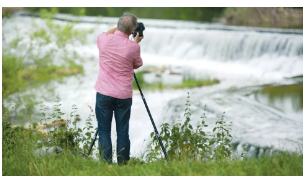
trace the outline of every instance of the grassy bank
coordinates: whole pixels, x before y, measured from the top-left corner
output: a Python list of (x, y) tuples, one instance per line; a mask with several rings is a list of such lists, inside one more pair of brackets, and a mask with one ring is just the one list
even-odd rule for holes
[(90, 159), (78, 157), (71, 154), (66, 154), (54, 156), (49, 156), (42, 159), (40, 158), (35, 158), (31, 153), (22, 151), (21, 150), (14, 153), (10, 153), (10, 157), (6, 159), (3, 159), (2, 168), (2, 175), (75, 175), (144, 175), (204, 175), (208, 176), (221, 175), (219, 176), (228, 175), (238, 176), (259, 175), (265, 176), (272, 175), (270, 176), (283, 175), (303, 175), (303, 155), (298, 156), (294, 154), (283, 154), (279, 156), (248, 160), (244, 161), (220, 162), (188, 162), (186, 161), (172, 162), (168, 164), (164, 162), (156, 162), (141, 164), (136, 162), (132, 163), (132, 162), (125, 166), (118, 166), (114, 164), (111, 165)]
[(264, 156), (258, 159), (233, 160), (207, 161), (199, 161), (189, 158), (172, 158), (169, 163), (163, 160), (157, 160), (149, 162), (144, 162), (141, 158), (134, 157), (125, 165), (118, 166), (116, 163), (110, 165), (105, 162), (73, 154), (70, 149), (66, 148), (63, 152), (55, 154), (55, 153), (41, 157), (35, 155), (37, 147), (37, 140), (41, 140), (45, 135), (33, 129), (33, 131), (26, 131), (21, 128), (16, 128), (9, 130), (2, 128), (3, 132), (2, 155), (2, 175), (63, 175), (150, 175), (205, 175), (209, 176), (220, 175), (246, 176), (251, 175), (269, 176), (282, 175), (303, 175), (303, 155), (299, 155), (295, 153), (282, 153), (272, 157)]
[[(162, 82), (153, 83), (149, 83), (145, 82), (144, 77), (145, 72), (144, 71), (140, 71), (135, 73), (139, 84), (141, 88), (141, 89), (148, 90), (154, 90), (171, 89), (173, 89), (192, 88), (197, 87), (207, 86), (217, 84), (220, 82), (218, 79), (196, 79), (192, 77), (184, 78), (181, 84), (166, 84)], [(138, 89), (137, 85), (134, 79), (133, 81), (133, 89), (138, 90)]]
[(182, 88), (188, 88), (199, 87), (212, 85), (217, 84), (220, 82), (218, 79), (200, 79), (190, 78), (188, 79), (183, 79), (183, 80), (182, 84), (173, 85), (172, 87), (177, 89)]
[[(13, 127), (7, 122), (2, 120), (2, 174), (5, 175), (185, 175), (233, 175), (237, 176), (260, 175), (301, 175), (303, 172), (303, 156), (296, 153), (282, 152), (272, 156), (264, 155), (260, 158), (256, 159), (244, 158), (243, 160), (232, 157), (230, 149), (232, 138), (230, 125), (222, 118), (216, 121), (215, 126), (213, 130), (214, 134), (204, 129), (208, 126), (205, 122), (205, 106), (203, 116), (196, 127), (190, 124), (191, 114), (189, 99), (189, 95), (187, 98), (184, 121), (178, 120), (172, 126), (166, 123), (161, 125), (160, 134), (161, 139), (164, 143), (170, 162), (165, 161), (163, 155), (160, 151), (159, 142), (152, 131), (151, 138), (152, 142), (147, 146), (146, 154), (139, 156), (133, 156), (127, 164), (123, 165), (117, 165), (117, 163), (108, 164), (103, 160), (95, 160), (90, 157), (82, 157), (74, 152), (79, 151), (86, 153), (92, 138), (93, 128), (90, 122), (93, 117), (91, 114), (86, 121), (86, 127), (82, 129), (72, 128), (75, 124), (74, 119), (78, 116), (74, 107), (69, 119), (71, 120), (66, 125), (52, 130), (50, 128), (48, 134), (42, 132), (37, 129), (37, 123), (26, 130), (22, 127)], [(59, 99), (54, 106), (53, 112), (50, 116), (44, 113), (45, 106), (42, 103), (41, 108), (43, 119), (38, 123), (43, 123), (46, 119), (55, 118), (58, 120), (62, 120), (60, 116), (64, 114), (60, 111), (60, 105)], [(64, 150), (41, 155), (37, 155), (37, 149), (52, 146), (59, 146)], [(78, 146), (80, 142), (84, 143), (83, 147)], [(211, 148), (212, 144), (216, 147), (212, 150)], [(80, 133), (85, 132), (85, 137)], [(50, 137), (50, 141), (44, 140)], [(93, 114), (92, 108), (90, 113)], [(8, 111), (5, 116), (9, 115)]]
[(27, 89), (36, 87), (51, 80), (60, 80), (65, 77), (78, 74), (83, 72), (83, 67), (80, 65), (72, 64), (69, 66), (59, 66), (55, 65), (41, 66), (36, 66), (28, 67), (23, 63), (21, 59), (14, 57), (10, 57), (5, 54), (2, 58), (2, 94), (4, 99), (9, 95), (17, 92), (21, 92)]

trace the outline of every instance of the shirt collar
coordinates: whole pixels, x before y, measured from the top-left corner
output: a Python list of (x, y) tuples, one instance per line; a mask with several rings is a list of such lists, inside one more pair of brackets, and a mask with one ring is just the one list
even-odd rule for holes
[(130, 37), (126, 34), (118, 30), (117, 30), (113, 33), (122, 37), (128, 38)]

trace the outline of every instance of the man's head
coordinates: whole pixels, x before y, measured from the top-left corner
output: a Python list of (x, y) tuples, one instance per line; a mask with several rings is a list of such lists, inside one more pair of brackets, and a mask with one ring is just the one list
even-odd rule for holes
[(119, 19), (117, 24), (118, 30), (129, 35), (136, 29), (137, 25), (137, 17), (134, 15), (130, 13), (124, 12), (124, 13)]

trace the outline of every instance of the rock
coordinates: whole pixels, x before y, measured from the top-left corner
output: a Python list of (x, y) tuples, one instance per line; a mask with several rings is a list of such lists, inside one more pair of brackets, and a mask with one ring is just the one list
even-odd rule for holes
[(54, 147), (45, 147), (35, 150), (34, 155), (38, 157), (44, 157), (48, 155), (55, 155), (63, 153), (63, 149), (57, 146), (52, 146)]
[(9, 14), (19, 11), (23, 10), (23, 7), (2, 7), (2, 13)]
[(143, 71), (145, 73), (161, 72), (163, 72), (168, 69), (165, 67), (160, 67), (162, 68), (156, 67), (150, 67), (152, 68), (148, 68)]

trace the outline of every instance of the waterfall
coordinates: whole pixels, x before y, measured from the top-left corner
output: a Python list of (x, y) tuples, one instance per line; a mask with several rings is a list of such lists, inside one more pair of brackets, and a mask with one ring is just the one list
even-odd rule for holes
[(220, 60), (224, 61), (237, 60), (249, 60), (255, 58), (265, 57), (268, 59), (272, 59), (282, 57), (297, 57), (302, 59), (303, 55), (303, 35), (295, 34), (265, 33), (253, 31), (234, 31), (214, 30), (200, 29), (202, 30), (192, 29), (188, 30), (184, 29), (168, 29), (150, 28), (145, 30), (145, 38), (142, 42), (142, 52), (154, 54), (174, 57), (182, 59), (196, 59), (205, 58), (213, 60)]

